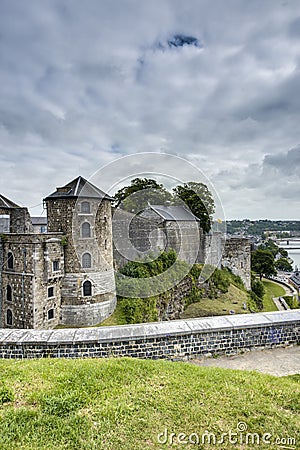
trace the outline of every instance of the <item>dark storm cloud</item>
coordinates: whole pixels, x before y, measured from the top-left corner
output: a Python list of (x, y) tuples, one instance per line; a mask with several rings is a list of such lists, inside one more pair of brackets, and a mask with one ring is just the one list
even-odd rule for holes
[[(214, 182), (225, 205), (227, 216), (261, 216), (264, 212), (259, 202), (260, 198), (269, 198), (270, 216), (295, 217), (298, 205), (294, 195), (298, 188), (299, 149), (300, 91), (299, 63), (300, 59), (300, 5), (299, 1), (256, 0), (250, 1), (192, 0), (185, 2), (174, 0), (143, 2), (136, 0), (67, 1), (53, 0), (22, 2), (15, 0), (1, 0), (0, 7), (0, 156), (2, 172), (0, 191), (19, 203), (36, 204), (46, 193), (80, 173), (87, 177), (99, 166), (127, 153), (148, 151), (173, 153), (187, 158), (200, 167)], [(286, 202), (289, 187), (293, 191), (290, 202)], [(273, 179), (279, 176), (281, 181), (280, 187)]]

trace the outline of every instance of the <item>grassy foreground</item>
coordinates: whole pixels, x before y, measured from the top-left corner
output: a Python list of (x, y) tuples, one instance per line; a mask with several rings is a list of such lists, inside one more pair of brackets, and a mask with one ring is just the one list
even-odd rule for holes
[[(283, 439), (293, 438), (299, 443), (290, 447), (299, 449), (300, 439), (299, 433), (300, 425), (299, 405), (300, 391), (300, 375), (280, 378), (248, 372), (199, 367), (185, 363), (125, 359), (0, 361), (0, 450), (64, 449), (137, 450), (173, 448), (200, 449), (268, 449), (283, 448), (274, 443), (276, 438)], [(218, 441), (223, 433), (236, 432), (239, 423), (238, 439), (246, 440), (246, 432), (241, 429), (247, 427), (248, 433), (258, 433), (260, 444), (230, 443), (224, 436), (224, 443), (201, 444), (202, 436), (206, 431), (213, 433)], [(178, 433), (185, 433), (192, 443), (186, 444), (178, 443), (178, 439), (185, 439)], [(263, 444), (261, 435), (269, 433), (269, 443)], [(167, 428), (167, 433), (161, 435), (158, 442), (158, 433), (164, 433)], [(199, 445), (195, 445), (197, 437), (201, 440)], [(164, 443), (166, 435), (169, 443)]]

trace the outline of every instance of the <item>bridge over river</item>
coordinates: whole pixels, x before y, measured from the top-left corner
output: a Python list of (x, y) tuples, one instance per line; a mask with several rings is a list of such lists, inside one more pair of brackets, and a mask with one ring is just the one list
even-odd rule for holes
[(278, 246), (287, 250), (300, 250), (300, 237), (299, 239), (295, 238), (287, 238), (283, 239), (278, 239), (277, 238), (276, 243)]

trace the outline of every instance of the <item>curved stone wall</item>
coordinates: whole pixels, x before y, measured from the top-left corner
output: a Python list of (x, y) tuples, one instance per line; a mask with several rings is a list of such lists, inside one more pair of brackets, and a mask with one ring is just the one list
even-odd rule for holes
[(256, 348), (268, 348), (296, 344), (300, 344), (300, 310), (291, 310), (282, 312), (236, 315), (152, 323), (109, 327), (53, 330), (12, 330), (4, 329), (0, 330), (0, 358), (9, 358), (68, 357), (66, 358), (125, 356), (156, 359), (162, 358), (176, 360), (192, 359), (202, 355), (229, 354)]

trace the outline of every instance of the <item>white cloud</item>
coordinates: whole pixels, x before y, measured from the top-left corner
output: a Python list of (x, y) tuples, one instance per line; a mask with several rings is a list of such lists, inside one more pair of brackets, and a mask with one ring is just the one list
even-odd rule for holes
[[(222, 197), (228, 217), (267, 217), (298, 218), (296, 192), (300, 191), (297, 173), (289, 173), (291, 166), (299, 169), (299, 159), (293, 157), (298, 153), (300, 108), (299, 89), (300, 34), (297, 27), (300, 19), (300, 5), (298, 1), (283, 2), (274, 0), (250, 1), (193, 0), (186, 2), (175, 0), (144, 2), (136, 0), (88, 1), (62, 2), (58, 0), (22, 2), (15, 0), (2, 0), (0, 7), (0, 159), (2, 171), (0, 191), (17, 202), (29, 205), (36, 204), (57, 186), (81, 174), (87, 177), (97, 169), (117, 156), (146, 151), (173, 153), (193, 161), (212, 179)], [(170, 48), (166, 42), (178, 34), (195, 37), (202, 44)], [(268, 199), (268, 211), (261, 205), (261, 199)], [(159, 41), (165, 48), (158, 48)]]

